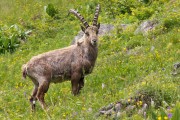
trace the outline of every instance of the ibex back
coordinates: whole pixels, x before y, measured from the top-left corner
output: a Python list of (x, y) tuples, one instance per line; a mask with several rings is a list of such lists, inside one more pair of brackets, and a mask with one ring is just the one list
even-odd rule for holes
[(97, 57), (98, 51), (98, 45), (97, 47), (98, 39), (98, 30), (101, 24), (97, 24), (98, 17), (100, 8), (99, 4), (96, 9), (95, 16), (94, 15), (93, 25), (90, 26), (78, 12), (72, 9), (69, 12), (74, 14), (83, 23), (84, 27), (80, 26), (85, 34), (84, 35), (79, 42), (78, 40), (77, 43), (68, 47), (47, 52), (33, 57), (30, 61), (23, 65), (22, 70), (23, 76), (25, 79), (27, 75), (30, 78), (34, 84), (34, 89), (31, 96), (30, 101), (33, 111), (35, 108), (35, 102), (37, 99), (40, 101), (42, 108), (45, 108), (45, 104), (44, 97), (45, 94), (48, 90), (50, 83), (59, 83), (67, 80), (71, 80), (72, 88), (72, 94), (77, 95), (84, 85), (84, 76), (92, 72)]

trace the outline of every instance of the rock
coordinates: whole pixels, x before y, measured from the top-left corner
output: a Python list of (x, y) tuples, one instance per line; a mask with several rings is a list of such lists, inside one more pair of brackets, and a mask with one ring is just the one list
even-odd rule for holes
[(173, 65), (173, 70), (172, 75), (174, 75), (174, 76), (178, 74), (180, 74), (180, 62), (178, 62)]
[(101, 24), (99, 31), (99, 36), (108, 35), (110, 35), (110, 32), (114, 29), (114, 25), (108, 24)]
[(150, 21), (152, 20), (149, 20), (142, 22), (139, 27), (135, 30), (134, 34), (137, 34), (142, 33), (143, 35), (147, 35), (148, 31), (152, 30), (153, 29), (157, 26), (158, 22), (159, 21), (154, 20)]
[(106, 108), (106, 110), (112, 109), (114, 105), (112, 104), (114, 103), (110, 103)]
[(99, 111), (100, 114), (105, 114), (106, 112), (104, 109), (103, 111)]
[(119, 112), (114, 116), (113, 120), (122, 120), (120, 119), (126, 116), (126, 112), (124, 110), (123, 112)]
[(119, 118), (120, 118), (121, 114), (122, 113), (118, 112), (116, 117)]
[(121, 108), (122, 104), (121, 106), (121, 103), (117, 103), (114, 108), (115, 112), (119, 112)]
[(108, 116), (111, 116), (113, 114), (114, 110), (112, 109), (109, 110), (104, 113), (104, 114)]
[(128, 112), (134, 110), (136, 106), (134, 105), (128, 105), (125, 110)]
[(151, 52), (154, 51), (155, 47), (153, 46), (152, 45), (150, 50)]
[(148, 105), (146, 103), (142, 105), (144, 106), (140, 109), (139, 108), (138, 114), (143, 115), (144, 115), (144, 112), (146, 112)]
[(127, 55), (137, 55), (141, 54), (142, 50), (143, 51), (141, 46), (138, 46), (133, 49), (131, 49), (127, 50)]
[[(99, 32), (99, 36), (110, 35), (110, 32), (115, 28), (114, 25), (110, 24), (101, 24), (100, 27)], [(79, 34), (78, 32), (77, 37), (76, 35), (71, 44), (77, 43), (76, 42), (76, 41), (83, 37), (84, 34), (83, 31), (79, 31)]]
[(92, 108), (90, 108), (89, 107), (88, 112), (92, 112)]
[(102, 84), (102, 89), (104, 89), (106, 85), (103, 83)]

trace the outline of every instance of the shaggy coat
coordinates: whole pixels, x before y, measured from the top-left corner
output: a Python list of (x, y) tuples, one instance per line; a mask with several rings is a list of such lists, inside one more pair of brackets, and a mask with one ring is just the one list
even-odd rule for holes
[(36, 109), (35, 108), (35, 102), (37, 99), (40, 101), (42, 108), (45, 108), (45, 104), (44, 97), (45, 94), (48, 90), (50, 83), (60, 83), (67, 80), (71, 80), (72, 88), (72, 94), (77, 95), (82, 87), (84, 86), (84, 79), (85, 75), (90, 74), (92, 71), (94, 67), (98, 52), (98, 32), (100, 25), (101, 24), (97, 24), (98, 15), (99, 11), (99, 5), (97, 6), (94, 21), (92, 26), (89, 26), (88, 24), (81, 15), (74, 10), (70, 10), (70, 12), (74, 14), (83, 22), (85, 27), (82, 27), (83, 32), (85, 33), (83, 37), (82, 36), (81, 41), (79, 41), (75, 44), (65, 48), (50, 51), (33, 57), (30, 61), (23, 65), (22, 69), (22, 73), (24, 78), (27, 76), (31, 79), (34, 84), (34, 89), (31, 96), (30, 101), (32, 106), (32, 110)]

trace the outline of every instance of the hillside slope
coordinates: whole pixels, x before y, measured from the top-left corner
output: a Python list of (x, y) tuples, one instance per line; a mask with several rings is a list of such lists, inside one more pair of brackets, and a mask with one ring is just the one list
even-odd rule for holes
[[(40, 1), (30, 0), (26, 1), (20, 0), (7, 0), (0, 3), (0, 64), (0, 119), (87, 119), (108, 119), (106, 115), (96, 116), (100, 108), (111, 103), (115, 103), (121, 99), (128, 103), (131, 98), (146, 96), (151, 99), (145, 100), (139, 100), (134, 103), (136, 108), (129, 112), (118, 111), (123, 113), (117, 118), (138, 120), (147, 118), (148, 120), (155, 119), (165, 119), (171, 117), (170, 119), (177, 120), (180, 115), (180, 90), (179, 73), (176, 75), (172, 75), (173, 69), (173, 65), (180, 62), (180, 0), (161, 0), (157, 1), (143, 0), (142, 1), (132, 0), (118, 1), (114, 0), (94, 1), (80, 0), (76, 1), (70, 0), (66, 1), (60, 0), (52, 0), (51, 2), (56, 12), (54, 16), (48, 15), (44, 8), (49, 4), (48, 0)], [(68, 15), (67, 11), (71, 8), (75, 8), (91, 23), (95, 7), (98, 2), (101, 6), (101, 12), (99, 18), (99, 23), (106, 23), (114, 25), (115, 27), (110, 36), (104, 36), (99, 38), (99, 55), (93, 73), (89, 75), (85, 78), (85, 86), (78, 97), (71, 94), (71, 86), (70, 82), (66, 82), (59, 84), (51, 84), (50, 88), (44, 99), (48, 104), (48, 111), (42, 110), (38, 103), (36, 113), (31, 113), (31, 108), (28, 100), (33, 89), (33, 85), (30, 79), (22, 80), (21, 66), (28, 61), (31, 57), (47, 51), (64, 47), (70, 45), (74, 37), (80, 29), (80, 22), (72, 15)], [(146, 33), (137, 30), (142, 22), (147, 21), (155, 21), (155, 26)], [(155, 106), (148, 104), (149, 109), (142, 114), (138, 114), (138, 110), (142, 108), (143, 104), (154, 102)], [(116, 117), (117, 113), (112, 113), (109, 119)], [(19, 27), (11, 27), (13, 25), (17, 25)], [(4, 41), (11, 41), (11, 42), (8, 43)], [(12, 52), (9, 48), (13, 48)], [(17, 40), (13, 43), (12, 40)], [(27, 35), (27, 31), (30, 31)], [(3, 47), (7, 44), (7, 47)], [(125, 26), (124, 28), (121, 24)]]

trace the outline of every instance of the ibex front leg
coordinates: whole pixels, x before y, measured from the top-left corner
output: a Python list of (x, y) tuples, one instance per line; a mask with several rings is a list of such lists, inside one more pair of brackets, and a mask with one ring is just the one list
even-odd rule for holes
[(80, 78), (78, 91), (80, 92), (80, 91), (84, 86), (84, 76), (83, 76)]
[(79, 82), (81, 78), (81, 74), (77, 72), (74, 72), (71, 77), (72, 91), (73, 94), (76, 95), (79, 93)]

